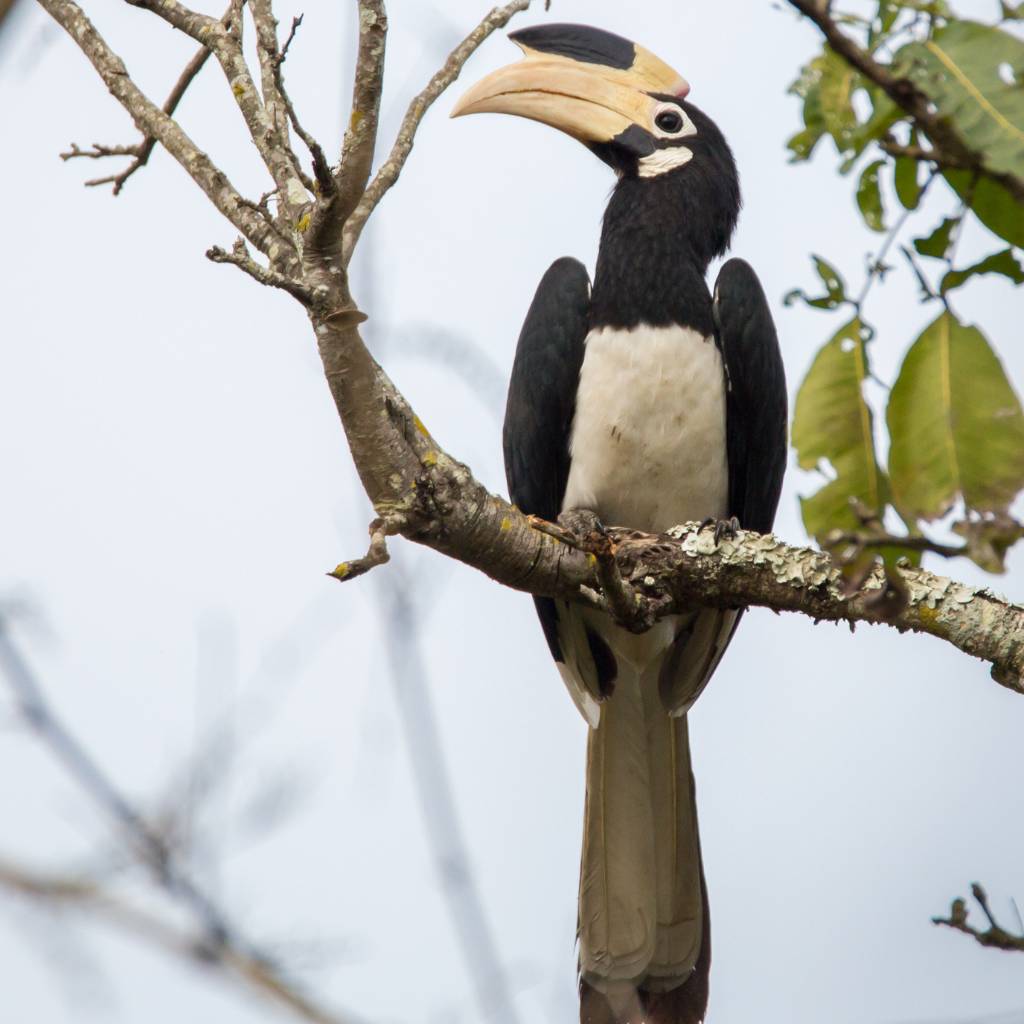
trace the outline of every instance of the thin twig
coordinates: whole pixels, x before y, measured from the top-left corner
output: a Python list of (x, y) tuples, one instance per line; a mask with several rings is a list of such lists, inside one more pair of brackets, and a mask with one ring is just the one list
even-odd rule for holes
[(429, 680), (414, 603), (412, 582), (395, 569), (376, 578), (382, 613), (378, 620), (385, 624), (385, 649), (420, 806), (429, 849), (467, 973), (479, 1007), (478, 1019), (502, 1024), (518, 1024), (518, 1018), (496, 940), (483, 906), (460, 823), (430, 694)]
[[(48, 702), (40, 683), (12, 639), (5, 618), (0, 615), (0, 670), (13, 694), (20, 716), (86, 793), (119, 826), (135, 857), (148, 868), (156, 884), (193, 916), (200, 930), (182, 947), (210, 962), (224, 963), (260, 989), (271, 993), (305, 1019), (320, 1024), (337, 1024), (338, 1018), (301, 995), (275, 964), (273, 958), (243, 938), (222, 908), (194, 881), (179, 862), (178, 855), (110, 779)], [(73, 899), (96, 899), (101, 893), (92, 882), (75, 879), (49, 884), (52, 898)], [(22, 871), (20, 890), (42, 895), (48, 884), (41, 878)], [(116, 910), (123, 922), (133, 916), (121, 906)], [(136, 928), (154, 919), (134, 915)], [(0, 884), (12, 882), (0, 866)]]
[(271, 996), (302, 1019), (313, 1024), (343, 1024), (343, 1019), (315, 1002), (282, 976), (267, 958), (229, 946), (211, 946), (204, 936), (195, 934), (117, 896), (93, 879), (70, 876), (45, 875), (6, 859), (0, 859), (0, 886), (24, 898), (40, 901), (51, 906), (79, 910), (196, 964), (223, 966), (254, 988)]
[[(293, 19), (292, 26), (283, 48), (272, 60), (273, 75), (279, 97), (285, 108), (289, 122), (310, 153), (316, 182), (321, 196), (330, 197), (335, 187), (334, 179), (324, 152), (317, 140), (301, 125), (294, 105), (285, 87), (282, 67), (288, 50), (303, 19), (301, 14)], [(312, 193), (316, 191), (311, 181), (307, 178), (296, 160), (296, 167), (308, 190)]]
[(532, 0), (513, 0), (513, 2), (491, 10), (472, 32), (452, 51), (441, 68), (409, 105), (390, 153), (363, 194), (344, 227), (343, 259), (347, 263), (369, 216), (386, 193), (396, 182), (413, 147), (415, 135), (426, 112), (436, 100), (458, 77), (468, 59), (490, 35), (507, 24), (513, 16), (529, 7)]
[(1024, 934), (1016, 935), (1001, 927), (996, 920), (989, 905), (986, 892), (980, 884), (972, 883), (972, 894), (988, 922), (988, 928), (982, 931), (969, 924), (966, 902), (962, 897), (953, 900), (948, 918), (936, 917), (931, 918), (934, 924), (951, 928), (971, 936), (982, 946), (1009, 951), (1024, 952)]
[[(296, 171), (291, 153), (279, 130), (284, 111), (275, 110), (273, 90), (273, 76), (264, 71), (263, 78), (264, 90), (269, 89), (268, 102), (264, 104), (245, 59), (240, 40), (220, 22), (187, 7), (179, 0), (169, 3), (158, 0), (126, 0), (130, 4), (147, 10), (159, 17), (172, 27), (188, 35), (209, 48), (216, 57), (230, 86), (232, 95), (247, 126), (251, 140), (279, 191), (281, 202), (279, 229), (287, 230), (293, 227), (302, 207), (308, 200), (306, 189)], [(266, 18), (257, 17), (256, 7), (250, 2), (250, 8), (256, 21), (257, 33), (266, 36)], [(257, 42), (261, 66), (267, 58), (263, 42)], [(277, 54), (275, 42), (272, 48), (273, 56)]]
[[(278, 254), (277, 264), (284, 270), (298, 263), (293, 244), (262, 216), (242, 202), (240, 194), (227, 177), (189, 137), (175, 120), (154, 104), (138, 87), (128, 74), (123, 61), (110, 48), (75, 0), (40, 0), (41, 6), (61, 25), (90, 61), (110, 91), (130, 115), (141, 131), (156, 138), (189, 175), (213, 204), (257, 249), (266, 254), (273, 248)], [(217, 20), (209, 19), (219, 29), (226, 32)]]
[(328, 575), (340, 581), (349, 581), (359, 577), (379, 566), (387, 563), (391, 559), (385, 542), (389, 532), (397, 532), (393, 527), (389, 530), (384, 520), (376, 519), (370, 526), (371, 539), (367, 554), (363, 557), (340, 563)]
[(295, 36), (304, 19), (304, 13), (301, 13), (293, 18), (289, 33), (275, 61), (279, 67), (286, 60), (288, 51)]
[(971, 165), (964, 161), (959, 160), (946, 153), (941, 153), (933, 148), (927, 148), (920, 146), (902, 145), (890, 138), (886, 138), (879, 141), (878, 145), (887, 154), (897, 158), (904, 157), (920, 162), (929, 162), (941, 167), (953, 169), (971, 169)]
[(823, 538), (823, 546), (830, 550), (852, 547), (859, 551), (897, 548), (924, 553), (933, 553), (947, 558), (967, 556), (967, 546), (947, 545), (923, 536), (903, 536), (887, 534), (864, 534), (853, 532), (836, 531)]
[(314, 302), (314, 290), (301, 282), (260, 264), (251, 257), (243, 239), (237, 238), (229, 252), (218, 246), (212, 246), (206, 252), (206, 257), (215, 263), (234, 265), (261, 284), (286, 291), (308, 307)]
[[(146, 165), (157, 143), (156, 136), (146, 135), (140, 142), (130, 146), (102, 146), (95, 143), (92, 150), (82, 150), (74, 144), (69, 152), (59, 154), (63, 160), (79, 157), (99, 158), (113, 156), (130, 156), (134, 158), (127, 168), (116, 174), (86, 181), (87, 187), (113, 183), (113, 195), (118, 195), (129, 178), (142, 167)], [(176, 82), (162, 108), (167, 116), (172, 116), (186, 91), (207, 61), (211, 51), (204, 45), (199, 48), (184, 69)], [(227, 26), (231, 21), (233, 10), (230, 6), (220, 21)]]
[(858, 315), (862, 314), (864, 304), (875, 281), (884, 274), (885, 270), (884, 260), (889, 250), (911, 215), (920, 208), (920, 204), (938, 173), (934, 169), (921, 188), (919, 195), (918, 206), (913, 209), (904, 209), (902, 213), (888, 233), (877, 255), (873, 258), (862, 290), (855, 302)]
[(263, 105), (268, 119), (274, 130), (273, 146), (287, 154), (293, 171), (309, 194), (313, 194), (315, 190), (311, 179), (303, 171), (299, 161), (291, 146), (288, 132), (290, 120), (296, 120), (294, 109), (283, 93), (282, 58), (278, 49), (277, 24), (270, 0), (249, 0), (248, 5), (255, 26)]

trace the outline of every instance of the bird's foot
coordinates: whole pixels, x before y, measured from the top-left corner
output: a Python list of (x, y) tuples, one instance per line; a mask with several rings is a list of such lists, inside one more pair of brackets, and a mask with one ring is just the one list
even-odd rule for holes
[(740, 524), (737, 518), (734, 516), (727, 519), (719, 519), (715, 517), (709, 517), (701, 522), (698, 531), (701, 532), (713, 526), (714, 528), (714, 539), (716, 546), (720, 543), (723, 537), (734, 538), (740, 529)]
[(559, 514), (557, 518), (558, 525), (574, 536), (582, 543), (589, 541), (592, 537), (607, 537), (607, 532), (596, 513), (588, 509), (569, 509)]

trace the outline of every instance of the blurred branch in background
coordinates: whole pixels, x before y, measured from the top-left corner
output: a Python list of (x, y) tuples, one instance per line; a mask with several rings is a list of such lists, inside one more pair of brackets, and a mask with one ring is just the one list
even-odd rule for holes
[(424, 578), (403, 573), (400, 564), (392, 564), (388, 572), (374, 574), (388, 664), (421, 810), (426, 837), (442, 893), (482, 1018), (504, 1024), (519, 1024), (495, 938), (484, 911), (456, 808), (430, 692), (429, 675), (420, 642), (419, 616), (424, 604)]
[(101, 768), (47, 700), (40, 683), (12, 637), (8, 615), (0, 613), (0, 672), (13, 695), (20, 720), (33, 732), (89, 798), (116, 826), (119, 842), (129, 861), (145, 868), (151, 885), (189, 915), (191, 926), (179, 926), (152, 910), (143, 908), (113, 892), (109, 883), (90, 873), (44, 874), (6, 858), (0, 859), (0, 885), (21, 896), (55, 906), (93, 912), (95, 916), (204, 966), (224, 969), (225, 975), (276, 1001), (302, 1019), (319, 1024), (342, 1024), (347, 1019), (322, 1005), (295, 982), (273, 956), (243, 936), (226, 911), (195, 880), (183, 865), (181, 853), (151, 824)]
[(971, 888), (972, 894), (988, 923), (988, 927), (984, 930), (977, 929), (968, 922), (968, 911), (966, 901), (958, 897), (952, 903), (949, 918), (935, 917), (932, 920), (934, 924), (951, 928), (971, 936), (982, 946), (1008, 951), (1024, 952), (1024, 922), (1015, 901), (1013, 905), (1016, 913), (1019, 932), (1015, 935), (999, 925), (989, 905), (987, 894), (980, 884), (974, 882)]
[(8, 17), (19, 0), (0, 0), (0, 32), (2, 32), (8, 23)]

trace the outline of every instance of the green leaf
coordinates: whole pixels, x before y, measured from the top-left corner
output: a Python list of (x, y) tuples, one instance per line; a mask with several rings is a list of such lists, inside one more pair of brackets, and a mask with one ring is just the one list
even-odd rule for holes
[(893, 26), (899, 15), (902, 9), (901, 5), (895, 0), (879, 0), (876, 16), (879, 25), (878, 34), (873, 38), (879, 38), (885, 36)]
[(856, 195), (858, 205), (865, 222), (870, 229), (879, 232), (885, 232), (884, 213), (879, 183), (879, 172), (886, 163), (886, 159), (879, 159), (867, 166), (862, 173), (859, 182)]
[(867, 120), (859, 123), (844, 134), (842, 138), (844, 149), (840, 150), (849, 154), (840, 167), (840, 172), (844, 175), (850, 171), (859, 157), (871, 142), (879, 140), (887, 134), (895, 123), (907, 115), (878, 87), (857, 76), (856, 86), (863, 88), (870, 98), (872, 105), (871, 113)]
[[(971, 21), (956, 19), (936, 30), (930, 39), (908, 44), (898, 51), (893, 60), (894, 71), (907, 77), (924, 92), (935, 105), (937, 113), (957, 130), (969, 148), (981, 154), (986, 168), (998, 172), (1020, 174), (1024, 163), (1024, 89), (1019, 85), (1024, 73), (1024, 41), (998, 28)], [(1009, 66), (1012, 81), (1005, 81), (1000, 69)]]
[(801, 468), (815, 469), (826, 463), (830, 464), (837, 477), (809, 497), (801, 499), (803, 518), (808, 533), (819, 537), (833, 529), (854, 530), (861, 525), (851, 503), (855, 500), (880, 517), (887, 502), (888, 489), (885, 477), (878, 467), (873, 437), (872, 414), (863, 397), (862, 386), (869, 370), (865, 343), (871, 332), (859, 318), (855, 318), (840, 329), (819, 352), (800, 388), (796, 401), (792, 438)]
[(969, 171), (959, 171), (947, 170), (942, 173), (947, 182), (960, 198), (969, 204), (976, 216), (995, 234), (1015, 246), (1024, 248), (1024, 207), (999, 183), (985, 176), (979, 176)]
[(922, 255), (943, 259), (950, 245), (952, 231), (959, 222), (960, 218), (945, 218), (937, 228), (927, 238), (915, 239), (913, 243), (916, 251)]
[(952, 16), (949, 6), (944, 0), (900, 0), (900, 7), (947, 18)]
[(811, 255), (815, 268), (826, 290), (826, 295), (812, 298), (800, 288), (794, 289), (787, 293), (784, 298), (784, 305), (789, 306), (798, 300), (802, 300), (808, 305), (816, 308), (832, 310), (847, 301), (844, 281), (834, 267), (819, 256)]
[(990, 273), (997, 273), (1009, 278), (1016, 284), (1024, 283), (1024, 269), (1011, 248), (991, 255), (971, 266), (960, 270), (951, 270), (945, 274), (940, 285), (940, 294), (945, 294), (963, 284), (973, 276)]
[(922, 187), (918, 179), (918, 161), (908, 157), (896, 157), (894, 167), (894, 183), (897, 196), (903, 207), (908, 210), (915, 210), (920, 202)]
[(845, 151), (850, 133), (856, 129), (858, 122), (852, 103), (852, 96), (858, 84), (859, 75), (830, 48), (826, 48), (823, 57), (823, 67), (819, 87), (820, 108), (826, 131), (832, 136), (839, 152)]
[(841, 58), (827, 47), (803, 68), (800, 76), (791, 86), (789, 91), (803, 99), (803, 117), (805, 128), (790, 139), (787, 145), (793, 154), (793, 161), (808, 160), (820, 139), (827, 133), (833, 137), (840, 153), (848, 149), (848, 136), (859, 126), (852, 104), (852, 95), (861, 77)]
[(828, 296), (838, 301), (846, 300), (845, 284), (841, 276), (833, 266), (821, 257), (811, 254), (816, 270), (826, 289)]
[(820, 102), (820, 84), (824, 60), (824, 56), (819, 56), (803, 67), (800, 76), (790, 85), (789, 93), (799, 96), (803, 101), (802, 116), (806, 127), (788, 140), (787, 146), (792, 153), (791, 162), (797, 162), (809, 159), (818, 142), (825, 132), (825, 125)]
[(953, 531), (963, 537), (966, 542), (965, 554), (983, 569), (991, 573), (1000, 574), (1005, 571), (1005, 555), (1012, 546), (1024, 537), (1024, 526), (1007, 515), (994, 515), (957, 522), (952, 525)]
[(1024, 485), (1024, 416), (1018, 399), (989, 343), (977, 328), (963, 325), (947, 310), (924, 330), (908, 351), (890, 396), (886, 417), (890, 436), (889, 471), (894, 503), (907, 521), (941, 518), (961, 495), (968, 509), (981, 513), (1003, 513)]

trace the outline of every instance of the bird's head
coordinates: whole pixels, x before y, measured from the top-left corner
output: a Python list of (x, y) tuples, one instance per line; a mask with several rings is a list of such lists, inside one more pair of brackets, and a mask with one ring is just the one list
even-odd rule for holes
[(686, 99), (690, 89), (685, 79), (650, 51), (613, 33), (582, 25), (552, 24), (523, 29), (509, 36), (525, 53), (522, 60), (491, 73), (467, 91), (453, 109), (452, 116), (488, 112), (512, 114), (535, 120), (560, 130), (578, 140), (614, 169), (621, 180), (616, 192), (621, 202), (634, 209), (639, 202), (664, 215), (675, 208), (705, 261), (726, 250), (740, 209), (738, 176), (730, 148), (715, 123)]
[(524, 59), (490, 74), (468, 90), (452, 110), (452, 116), (486, 112), (513, 114), (538, 121), (560, 130), (582, 142), (621, 175), (653, 179), (694, 162), (711, 162), (722, 176), (735, 175), (731, 154), (719, 130), (707, 116), (685, 100), (691, 88), (685, 79), (650, 51), (613, 33), (582, 25), (554, 24), (525, 28), (509, 36), (524, 52)]

